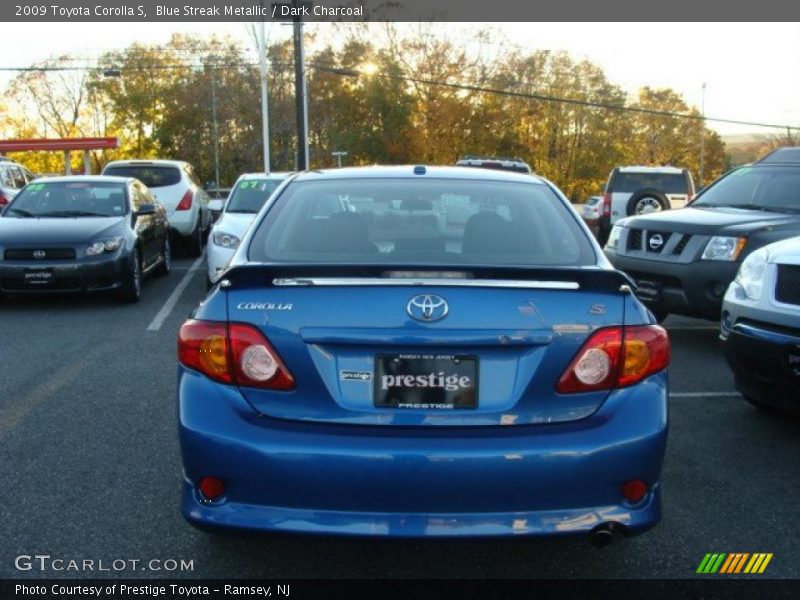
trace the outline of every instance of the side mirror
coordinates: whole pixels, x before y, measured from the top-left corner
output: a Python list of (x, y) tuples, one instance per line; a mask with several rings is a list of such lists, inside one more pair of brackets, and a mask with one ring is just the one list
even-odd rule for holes
[(142, 204), (139, 209), (139, 210), (135, 212), (135, 216), (141, 216), (152, 215), (156, 214), (156, 206), (153, 204)]

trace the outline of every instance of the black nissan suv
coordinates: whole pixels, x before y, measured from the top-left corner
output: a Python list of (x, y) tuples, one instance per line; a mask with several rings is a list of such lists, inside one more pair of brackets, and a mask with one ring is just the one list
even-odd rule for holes
[(800, 153), (797, 148), (787, 148), (768, 155), (758, 162), (734, 169), (703, 190), (686, 208), (621, 219), (612, 229), (604, 251), (614, 266), (630, 275), (637, 283), (637, 296), (645, 302), (660, 321), (671, 313), (715, 320), (719, 319), (722, 300), (742, 261), (749, 253), (769, 243), (800, 234)]

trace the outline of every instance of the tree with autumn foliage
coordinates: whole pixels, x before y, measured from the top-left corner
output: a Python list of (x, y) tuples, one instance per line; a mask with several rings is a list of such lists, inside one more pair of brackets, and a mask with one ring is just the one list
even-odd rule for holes
[[(706, 127), (698, 111), (671, 89), (642, 88), (633, 100), (594, 63), (559, 52), (504, 47), (492, 30), (477, 31), (470, 43), (502, 45), (496, 54), (475, 52), (472, 46), (447, 38), (432, 24), (417, 25), (401, 34), (397, 27), (384, 24), (379, 36), (374, 25), (343, 26), (326, 42), (309, 35), (316, 48), (307, 58), (310, 160), (313, 168), (334, 166), (333, 151), (347, 151), (346, 164), (452, 164), (464, 154), (520, 157), (578, 201), (601, 191), (611, 169), (622, 164), (671, 165), (688, 168), (698, 178), (701, 140), (704, 136), (704, 169), (707, 183), (728, 167), (721, 136)], [(222, 182), (231, 183), (240, 173), (262, 169), (260, 94), (258, 67), (242, 46), (225, 38), (174, 35), (165, 46), (138, 44), (100, 56), (96, 69), (70, 68), (70, 57), (55, 58), (15, 77), (5, 97), (9, 107), (0, 124), (7, 137), (119, 136), (120, 148), (93, 155), (95, 170), (114, 158), (175, 158), (190, 161), (204, 180), (214, 179), (213, 95), (216, 100)], [(271, 167), (277, 170), (293, 170), (297, 151), (292, 43), (283, 41), (268, 48)], [(59, 171), (62, 157), (43, 153), (14, 155), (36, 172)]]

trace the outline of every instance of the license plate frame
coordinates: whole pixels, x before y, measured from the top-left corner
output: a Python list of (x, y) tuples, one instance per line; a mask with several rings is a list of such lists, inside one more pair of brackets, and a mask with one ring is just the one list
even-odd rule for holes
[(52, 284), (55, 280), (54, 272), (52, 268), (43, 267), (41, 268), (25, 268), (23, 271), (23, 280), (26, 285), (39, 286)]
[(479, 404), (478, 392), (479, 386), (479, 358), (474, 355), (433, 353), (376, 354), (373, 371), (373, 403), (376, 408), (412, 410), (467, 410), (476, 409)]
[(637, 280), (635, 293), (636, 297), (645, 302), (651, 303), (651, 304), (660, 302), (662, 288), (661, 284), (655, 281), (647, 280)]

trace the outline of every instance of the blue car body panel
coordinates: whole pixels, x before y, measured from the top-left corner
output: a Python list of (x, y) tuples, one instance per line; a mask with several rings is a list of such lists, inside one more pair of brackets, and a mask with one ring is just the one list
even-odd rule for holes
[[(559, 287), (424, 285), (280, 285), (270, 265), (233, 266), (193, 315), (194, 320), (254, 325), (269, 341), (295, 379), (294, 390), (279, 391), (219, 383), (181, 364), (178, 369), (179, 428), (184, 470), (182, 513), (196, 526), (344, 535), (430, 536), (560, 535), (585, 533), (610, 523), (631, 534), (656, 526), (661, 517), (661, 470), (667, 438), (668, 375), (664, 369), (627, 388), (561, 395), (555, 391), (556, 382), (593, 332), (612, 326), (653, 324), (655, 320), (624, 284)], [(373, 380), (344, 379), (342, 372), (374, 373), (377, 355), (443, 353), (476, 357), (478, 368), (477, 407), (447, 410), (377, 407), (373, 401)], [(428, 323), (413, 319), (407, 309), (411, 298), (428, 293), (446, 299), (449, 309), (446, 318)], [(224, 496), (208, 502), (197, 489), (199, 479), (211, 475), (225, 481)], [(645, 497), (634, 504), (623, 497), (623, 484), (640, 479), (649, 485)], [(608, 267), (600, 266), (555, 273), (554, 277), (582, 279)]]
[[(335, 426), (295, 422), (258, 415), (235, 387), (214, 384), (200, 374), (181, 368), (179, 385), (181, 441), (186, 479), (182, 504), (185, 518), (198, 524), (302, 532), (412, 536), (429, 535), (480, 535), (581, 533), (609, 520), (639, 533), (660, 520), (660, 489), (656, 484), (642, 503), (629, 505), (621, 499), (620, 488), (625, 481), (636, 478), (658, 483), (666, 439), (666, 373), (655, 374), (638, 386), (613, 392), (594, 416), (571, 423), (475, 428), (404, 428), (402, 433), (384, 428), (349, 425)], [(226, 473), (228, 499), (212, 504), (203, 503), (191, 483), (209, 473)]]
[[(228, 317), (231, 322), (247, 322), (258, 326), (278, 350), (290, 371), (302, 374), (293, 393), (243, 388), (242, 393), (257, 411), (279, 418), (380, 425), (497, 425), (511, 420), (517, 424), (572, 420), (592, 414), (608, 395), (607, 391), (561, 396), (553, 395), (554, 375), (560, 374), (593, 329), (621, 323), (624, 303), (621, 294), (604, 300), (605, 313), (592, 315), (591, 308), (599, 302), (597, 293), (554, 290), (505, 290), (411, 286), (384, 288), (247, 288), (228, 291)], [(342, 381), (341, 371), (372, 372), (375, 355), (388, 352), (404, 355), (432, 351), (476, 355), (479, 361), (478, 409), (440, 412), (410, 410), (390, 411), (372, 406), (372, 381)], [(410, 298), (423, 293), (436, 294), (447, 300), (451, 309), (446, 319), (433, 323), (420, 323), (410, 319), (405, 310)], [(251, 305), (291, 306), (291, 310), (262, 310), (240, 309)], [(475, 294), (481, 295), (481, 304), (474, 303)], [(380, 327), (364, 327), (373, 322)]]

